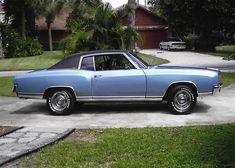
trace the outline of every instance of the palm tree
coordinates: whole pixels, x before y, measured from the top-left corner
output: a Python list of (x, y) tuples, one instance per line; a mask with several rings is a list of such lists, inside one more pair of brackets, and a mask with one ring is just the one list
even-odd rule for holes
[(135, 16), (136, 2), (135, 0), (128, 0), (128, 8), (127, 6), (128, 10), (128, 27), (132, 27), (132, 29), (135, 24)]
[(36, 15), (39, 16), (44, 16), (46, 19), (45, 23), (46, 22), (48, 30), (48, 34), (49, 50), (51, 51), (53, 50), (52, 35), (51, 25), (53, 22), (56, 16), (60, 13), (64, 6), (67, 1), (65, 0), (35, 0), (31, 2), (33, 7), (34, 7)]
[[(128, 0), (127, 10), (128, 14), (128, 25), (127, 25), (129, 30), (133, 29), (135, 24), (135, 15), (136, 5), (136, 1), (134, 0)], [(135, 49), (134, 48), (134, 37), (131, 37), (129, 50)]]
[(138, 34), (134, 29), (130, 28), (125, 28), (122, 23), (123, 13), (121, 12), (113, 12), (111, 6), (108, 4), (101, 4), (95, 8), (90, 9), (86, 7), (84, 9), (80, 6), (79, 12), (81, 12), (79, 17), (74, 17), (67, 22), (68, 29), (70, 34), (65, 41), (65, 52), (72, 53), (81, 50), (86, 50), (109, 49), (129, 49), (130, 44), (135, 40), (140, 40), (140, 36)]
[(2, 34), (0, 30), (0, 58), (4, 57), (3, 49), (2, 44)]

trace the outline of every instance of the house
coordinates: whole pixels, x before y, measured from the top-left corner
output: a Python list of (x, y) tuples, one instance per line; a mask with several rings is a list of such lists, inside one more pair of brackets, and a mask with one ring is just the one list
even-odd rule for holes
[[(161, 18), (157, 16), (149, 10), (143, 6), (139, 5), (138, 5), (136, 9), (135, 25), (134, 28), (142, 37), (143, 40), (142, 43), (138, 42), (136, 47), (143, 49), (159, 48), (159, 43), (163, 40), (167, 38), (167, 33), (168, 27), (166, 26), (166, 22)], [(55, 45), (60, 43), (64, 38), (66, 35), (66, 19), (69, 15), (69, 11), (65, 11), (62, 13), (57, 17), (56, 18), (52, 24), (52, 32), (53, 42)], [(39, 40), (44, 46), (48, 46), (48, 37), (47, 26), (45, 20), (45, 18), (41, 17), (35, 21), (37, 35)], [(127, 13), (123, 18), (123, 24), (127, 26)], [(124, 9), (123, 5), (122, 7), (115, 9), (118, 10)]]
[[(168, 28), (166, 25), (166, 21), (165, 21), (161, 18), (157, 16), (152, 12), (143, 6), (139, 5), (136, 7), (135, 22), (134, 29), (141, 35), (143, 40), (142, 43), (137, 43), (137, 47), (141, 49), (146, 49), (159, 48), (159, 43), (163, 40), (167, 38), (167, 32)], [(124, 23), (127, 27), (127, 13), (126, 15), (123, 19)]]
[[(57, 16), (51, 25), (52, 33), (53, 44), (55, 49), (56, 49), (60, 46), (59, 45), (65, 37), (66, 35), (66, 20), (69, 15), (70, 12), (68, 11), (63, 11)], [(45, 17), (40, 17), (36, 19), (35, 22), (36, 35), (39, 41), (45, 48), (48, 47), (48, 30)]]

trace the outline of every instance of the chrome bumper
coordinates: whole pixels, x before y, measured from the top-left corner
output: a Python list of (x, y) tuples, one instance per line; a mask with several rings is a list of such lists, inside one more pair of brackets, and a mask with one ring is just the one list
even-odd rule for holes
[(214, 86), (213, 90), (212, 95), (214, 95), (220, 92), (222, 87), (222, 83), (220, 83), (216, 86)]

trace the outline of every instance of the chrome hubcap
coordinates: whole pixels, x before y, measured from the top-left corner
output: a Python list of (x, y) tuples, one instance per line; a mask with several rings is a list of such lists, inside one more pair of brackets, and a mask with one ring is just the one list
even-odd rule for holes
[(190, 106), (192, 102), (192, 98), (190, 93), (188, 91), (184, 90), (181, 90), (179, 91), (175, 94), (173, 104), (174, 102), (174, 107), (175, 107), (177, 111), (181, 112), (185, 112)]
[(55, 111), (60, 112), (64, 110), (68, 107), (69, 107), (70, 103), (70, 99), (68, 94), (64, 91), (59, 91), (61, 92), (57, 92), (53, 94), (50, 100), (50, 106), (53, 111)]

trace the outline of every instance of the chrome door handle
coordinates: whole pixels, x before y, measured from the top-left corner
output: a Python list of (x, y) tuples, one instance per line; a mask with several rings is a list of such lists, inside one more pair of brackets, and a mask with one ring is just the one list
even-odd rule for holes
[(94, 75), (94, 78), (98, 78), (103, 76), (102, 75)]

